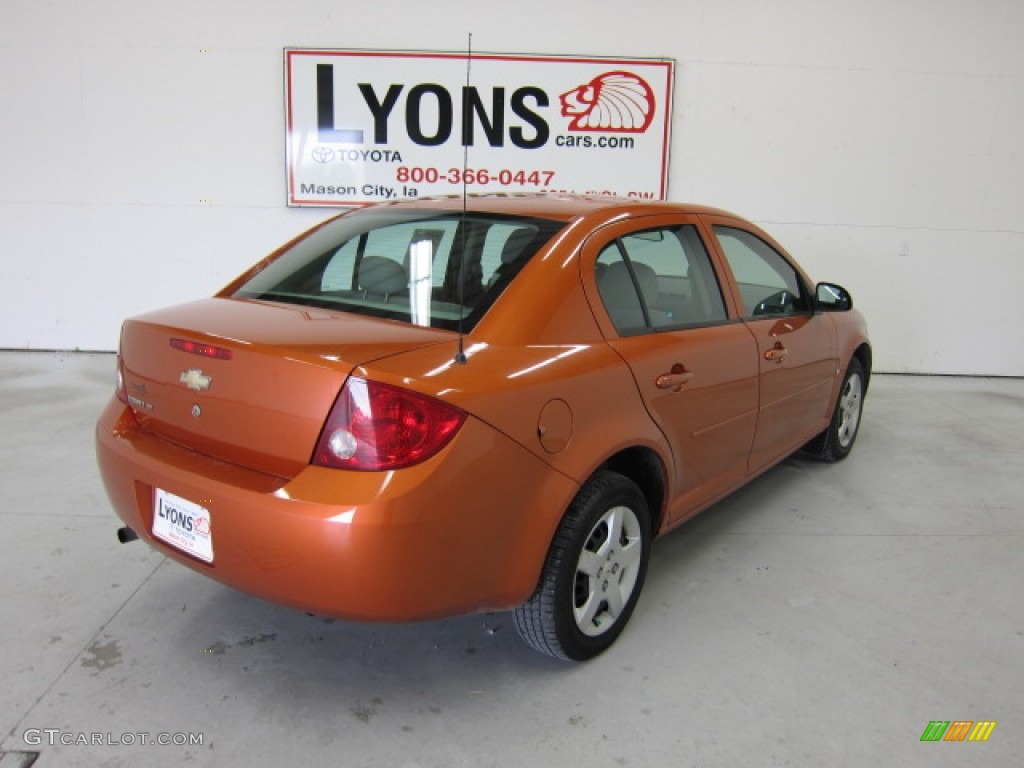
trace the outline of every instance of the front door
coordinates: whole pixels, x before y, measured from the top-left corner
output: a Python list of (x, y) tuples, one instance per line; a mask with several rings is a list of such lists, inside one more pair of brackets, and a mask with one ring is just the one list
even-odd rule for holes
[(755, 472), (792, 452), (827, 426), (830, 412), (830, 401), (838, 364), (834, 325), (826, 313), (815, 314), (806, 278), (777, 249), (755, 234), (730, 221), (717, 221), (712, 228), (718, 245), (732, 273), (739, 294), (736, 298), (746, 324), (756, 339), (761, 381), (757, 427), (750, 459), (750, 471)]

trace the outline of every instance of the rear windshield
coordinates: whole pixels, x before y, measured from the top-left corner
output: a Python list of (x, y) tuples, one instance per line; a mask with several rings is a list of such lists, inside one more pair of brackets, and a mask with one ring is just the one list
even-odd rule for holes
[(457, 329), (461, 318), (463, 330), (469, 332), (531, 256), (565, 225), (562, 221), (475, 213), (380, 209), (355, 212), (328, 223), (294, 245), (246, 282), (233, 295), (237, 297), (314, 306), (405, 321), (425, 327)]

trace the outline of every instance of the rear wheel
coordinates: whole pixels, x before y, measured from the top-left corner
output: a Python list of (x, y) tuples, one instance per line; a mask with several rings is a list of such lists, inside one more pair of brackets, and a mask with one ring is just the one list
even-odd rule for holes
[(547, 558), (539, 587), (529, 601), (515, 610), (515, 625), (521, 637), (536, 650), (558, 658), (579, 661), (590, 659), (610, 647), (625, 626), (636, 604), (645, 578), (650, 546), (650, 520), (645, 498), (637, 485), (625, 476), (602, 470), (593, 476), (582, 488), (570, 506), (557, 532)]
[(836, 462), (846, 457), (851, 451), (857, 435), (861, 419), (865, 386), (865, 373), (862, 365), (857, 358), (853, 358), (844, 379), (829, 427), (805, 446), (803, 450), (810, 455), (823, 461)]

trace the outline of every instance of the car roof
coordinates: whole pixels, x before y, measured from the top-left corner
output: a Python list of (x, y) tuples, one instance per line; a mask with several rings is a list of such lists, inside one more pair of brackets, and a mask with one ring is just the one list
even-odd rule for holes
[[(598, 213), (607, 215), (626, 214), (632, 216), (666, 214), (710, 214), (741, 218), (730, 212), (707, 206), (674, 202), (641, 200), (637, 198), (551, 193), (494, 193), (490, 194), (470, 194), (465, 197), (465, 207), (467, 211), (536, 217), (567, 221), (589, 214)], [(437, 210), (463, 210), (463, 198), (460, 194), (393, 201), (372, 206), (376, 208), (389, 207)]]

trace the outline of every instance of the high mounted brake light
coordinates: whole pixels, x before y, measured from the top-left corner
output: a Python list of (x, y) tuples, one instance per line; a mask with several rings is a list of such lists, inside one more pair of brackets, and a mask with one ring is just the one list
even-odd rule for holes
[(230, 360), (233, 356), (233, 352), (229, 349), (194, 341), (178, 338), (171, 338), (169, 341), (171, 347), (186, 352), (210, 358), (225, 360)]

